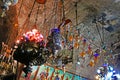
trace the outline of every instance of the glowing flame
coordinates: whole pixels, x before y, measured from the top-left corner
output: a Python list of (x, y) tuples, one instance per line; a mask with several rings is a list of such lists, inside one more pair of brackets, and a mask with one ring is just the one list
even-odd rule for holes
[(37, 29), (32, 29), (34, 30), (29, 31), (25, 33), (24, 33), (22, 37), (15, 42), (18, 44), (22, 41), (27, 41), (40, 42), (44, 39), (43, 35), (41, 34), (40, 33)]

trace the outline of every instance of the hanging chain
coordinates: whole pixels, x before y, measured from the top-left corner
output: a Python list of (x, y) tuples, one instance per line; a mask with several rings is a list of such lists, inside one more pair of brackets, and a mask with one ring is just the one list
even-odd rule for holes
[(36, 2), (36, 0), (34, 0), (34, 2), (31, 9), (30, 13), (28, 15), (29, 19), (31, 15), (35, 4)]
[(19, 18), (19, 14), (20, 15), (23, 4), (23, 1), (25, 0), (22, 0), (19, 8), (18, 16)]
[(47, 38), (48, 34), (47, 36), (48, 32), (47, 29), (48, 29), (46, 25), (45, 26), (46, 22), (46, 11), (45, 13), (46, 9), (46, 5), (44, 3), (44, 14), (43, 12), (44, 16), (44, 20), (43, 24), (44, 32), (43, 31), (45, 38), (45, 43), (47, 39)]
[(100, 46), (101, 45), (103, 44), (103, 42), (102, 37), (100, 31), (97, 23), (94, 23), (97, 25), (95, 25), (100, 38), (101, 42)]
[(55, 11), (53, 12), (55, 12), (54, 23), (54, 27), (55, 29), (56, 25), (57, 20), (56, 22), (57, 18), (57, 5), (58, 1), (57, 0), (53, 1), (55, 2), (55, 6), (53, 7), (55, 7)]
[(31, 16), (31, 14), (33, 10), (36, 0), (34, 0), (34, 2), (31, 9), (29, 13), (22, 26), (22, 29), (20, 30), (23, 30), (18, 33), (18, 36), (22, 34), (26, 29), (26, 24), (28, 26), (29, 25), (29, 21)]
[(66, 20), (65, 19), (65, 9), (63, 8), (65, 8), (64, 4), (64, 0), (61, 0), (62, 4), (62, 8), (63, 16), (62, 21)]
[(35, 26), (37, 24), (39, 11), (40, 7), (40, 4), (38, 4), (38, 7), (35, 20)]
[(26, 26), (30, 26), (29, 25), (30, 20), (29, 22), (31, 15), (36, 2), (36, 0), (34, 0), (34, 2), (31, 9), (30, 13), (28, 15), (28, 19), (25, 20), (28, 20), (28, 25)]
[[(65, 20), (65, 11), (64, 0), (61, 0), (62, 4), (62, 13), (63, 11), (62, 15), (63, 13), (62, 22), (66, 21)], [(64, 26), (64, 34), (66, 41), (67, 44), (68, 42), (68, 32)]]
[(77, 19), (78, 15), (77, 12), (78, 14), (77, 9), (77, 4), (79, 3), (75, 2), (75, 6), (76, 10), (75, 8), (76, 20), (76, 25), (78, 25), (78, 17)]

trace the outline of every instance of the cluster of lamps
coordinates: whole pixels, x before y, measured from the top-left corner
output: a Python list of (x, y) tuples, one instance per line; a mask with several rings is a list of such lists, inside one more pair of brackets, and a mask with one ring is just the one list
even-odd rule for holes
[(119, 80), (120, 78), (120, 74), (117, 74), (117, 73), (113, 68), (112, 66), (108, 66), (107, 64), (107, 66), (105, 65), (103, 66), (98, 68), (97, 71), (97, 75), (95, 77), (96, 80)]
[[(16, 40), (14, 48), (15, 50), (13, 57), (14, 57), (14, 60), (18, 60), (17, 61), (26, 65), (27, 66), (23, 68), (23, 70), (26, 74), (27, 77), (28, 72), (31, 72), (32, 70), (32, 66), (35, 65), (41, 65), (45, 63), (50, 55), (51, 55), (55, 56), (56, 52), (57, 51), (62, 49), (61, 41), (60, 30), (57, 28), (53, 28), (52, 30), (51, 28), (51, 33), (48, 37), (48, 39), (47, 43), (45, 43), (43, 35), (36, 29), (32, 29), (32, 30), (25, 33), (17, 40)], [(65, 63), (63, 59), (63, 65), (64, 63), (66, 64), (70, 62), (66, 59), (65, 60), (69, 62)]]

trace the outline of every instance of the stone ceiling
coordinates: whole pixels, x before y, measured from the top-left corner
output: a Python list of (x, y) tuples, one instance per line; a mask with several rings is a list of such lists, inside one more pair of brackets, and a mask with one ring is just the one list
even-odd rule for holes
[[(70, 32), (68, 33), (78, 34), (86, 39), (93, 49), (94, 51), (99, 48), (99, 49), (103, 49), (103, 46), (105, 46), (107, 53), (105, 54), (101, 53), (102, 59), (101, 57), (98, 65), (94, 67), (89, 67), (87, 66), (89, 62), (91, 59), (89, 55), (85, 59), (85, 61), (82, 60), (84, 59), (79, 58), (79, 59), (81, 62), (82, 66), (76, 64), (78, 56), (82, 48), (80, 46), (80, 49), (75, 49), (74, 54), (74, 63), (72, 64), (68, 64), (67, 69), (70, 65), (69, 71), (73, 72), (86, 77), (92, 78), (94, 78), (90, 76), (93, 74), (94, 75), (96, 67), (101, 65), (104, 62), (102, 62), (105, 56), (109, 55), (110, 52), (109, 51), (113, 50), (114, 53), (113, 55), (119, 53), (119, 50), (116, 50), (112, 47), (120, 44), (116, 44), (118, 43), (120, 39), (120, 26), (119, 28), (120, 22), (120, 4), (119, 0), (64, 0), (64, 4), (62, 4), (61, 0), (47, 0), (45, 5), (43, 4), (39, 4), (36, 2), (33, 8), (33, 10), (32, 7), (34, 3), (34, 0), (19, 0), (18, 4), (16, 6), (17, 10), (18, 22), (18, 30), (19, 30), (18, 34), (20, 35), (27, 30), (31, 30), (29, 29), (34, 28), (35, 22), (36, 22), (37, 27), (44, 36), (50, 35), (49, 34), (50, 29), (56, 27), (62, 23), (62, 20), (65, 16), (65, 19), (69, 19), (73, 22), (70, 24), (69, 24), (72, 28), (73, 30)], [(106, 24), (102, 24), (99, 22), (101, 18), (99, 17), (103, 16), (102, 13), (105, 13), (106, 15), (105, 17), (106, 19), (104, 23), (109, 20), (111, 22), (109, 26), (110, 26), (115, 30), (109, 31), (109, 30), (105, 28)], [(61, 31), (62, 33), (65, 32), (63, 28)], [(76, 32), (75, 33), (76, 29), (81, 33)], [(38, 6), (40, 6), (39, 8), (39, 12), (38, 10)], [(96, 19), (96, 21), (94, 24), (94, 20)], [(77, 2), (77, 6), (76, 8), (76, 4)], [(110, 45), (113, 44), (113, 46)], [(37, 23), (36, 21), (37, 18)], [(89, 71), (90, 73), (87, 72)], [(76, 13), (77, 11), (77, 15)]]
[[(36, 17), (37, 15), (37, 20), (36, 25), (39, 27), (37, 27), (41, 32), (43, 34), (46, 36), (46, 34), (49, 34), (49, 30), (52, 28), (57, 27), (62, 21), (63, 17), (65, 17), (65, 19), (70, 19), (72, 22), (73, 23), (69, 25), (74, 29), (74, 28), (78, 28), (80, 33), (79, 35), (83, 35), (91, 44), (95, 51), (97, 48), (101, 48), (100, 49), (104, 46), (107, 48), (106, 51), (109, 51), (105, 54), (101, 54), (101, 56), (109, 54), (111, 49), (113, 50), (111, 47), (111, 43), (116, 43), (120, 40), (118, 37), (120, 34), (120, 29), (119, 25), (120, 19), (120, 11), (119, 6), (120, 8), (120, 4), (119, 0), (64, 0), (64, 6), (60, 0), (47, 0), (46, 4), (41, 4), (35, 3), (35, 5), (33, 9), (30, 17), (28, 22), (30, 23), (25, 22), (28, 17), (28, 13), (29, 14), (31, 9), (34, 2), (34, 0), (24, 0), (22, 3), (22, 0), (19, 0), (19, 3), (17, 4), (18, 16), (19, 27), (20, 29), (27, 28), (27, 30), (32, 28), (35, 23)], [(82, 67), (76, 64), (78, 54), (76, 55), (75, 53), (79, 53), (80, 50), (75, 50), (74, 56), (75, 59), (73, 64), (71, 68), (69, 68), (69, 71), (74, 72), (75, 72), (80, 75), (87, 76), (85, 77), (90, 77), (92, 76), (90, 75), (95, 73), (95, 68), (96, 67), (92, 68), (87, 67), (88, 62), (89, 64), (90, 57), (86, 58), (86, 61), (84, 62), (83, 63), (81, 58), (79, 59), (83, 65), (85, 67)], [(94, 21), (95, 17), (97, 17), (97, 19), (102, 16), (101, 15), (102, 13), (106, 13), (106, 19), (111, 21), (112, 22), (111, 25), (114, 29), (114, 31), (109, 31), (105, 29), (104, 30), (104, 25), (99, 23), (99, 21), (98, 20), (97, 26), (97, 28), (95, 23), (91, 23)], [(38, 16), (37, 13), (38, 5), (40, 5)], [(105, 57), (103, 57), (101, 63), (100, 61), (98, 66), (100, 66), (102, 62)], [(118, 54), (119, 52), (114, 51), (115, 54)], [(79, 66), (77, 68), (77, 70), (75, 66)], [(77, 8), (76, 7), (76, 1), (77, 3)], [(21, 4), (23, 6), (20, 8)], [(89, 73), (88, 72), (88, 71), (92, 73), (91, 74)], [(64, 7), (64, 11), (63, 8), (63, 6)], [(64, 30), (61, 31), (64, 32)], [(74, 32), (69, 32), (72, 33)], [(72, 64), (68, 65), (69, 66)], [(76, 12), (76, 8), (77, 10)], [(75, 13), (77, 12), (77, 14)], [(104, 41), (104, 45), (103, 43)], [(77, 16), (77, 19), (76, 17)], [(76, 72), (77, 71), (79, 72)]]
[[(76, 28), (78, 28), (80, 32), (79, 36), (80, 35), (83, 35), (89, 42), (93, 48), (95, 50), (102, 47), (102, 42), (104, 42), (104, 43), (107, 48), (106, 52), (107, 50), (108, 52), (110, 48), (111, 50), (111, 43), (115, 43), (115, 42), (119, 41), (118, 37), (120, 34), (118, 34), (119, 30), (120, 14), (119, 6), (120, 8), (120, 2), (116, 0), (116, 2), (113, 0), (64, 0), (64, 4), (59, 0), (47, 0), (45, 5), (43, 4), (39, 4), (36, 2), (34, 6), (31, 14), (28, 20), (28, 15), (29, 15), (33, 5), (34, 1), (35, 0), (23, 0), (19, 0), (19, 3), (17, 5), (18, 14), (18, 18), (19, 26), (20, 30), (25, 31), (22, 29), (26, 29), (27, 30), (32, 28), (35, 24), (35, 20), (37, 19), (36, 25), (37, 25), (37, 27), (41, 32), (43, 34), (46, 36), (46, 33), (48, 36), (50, 28), (57, 27), (61, 23), (63, 18), (65, 17), (65, 19), (70, 19), (72, 22), (73, 23), (69, 25), (71, 26), (73, 30)], [(90, 75), (95, 73), (95, 67), (93, 68), (87, 67), (88, 62), (89, 64), (90, 57), (86, 58), (85, 63), (84, 61), (82, 62), (83, 59), (80, 58), (79, 60), (80, 60), (84, 67), (82, 67), (76, 64), (78, 54), (76, 55), (75, 53), (79, 53), (80, 51), (80, 49), (76, 49), (74, 53), (74, 60), (75, 59), (73, 64), (68, 64), (68, 66), (72, 66), (71, 65), (73, 66), (68, 68), (69, 71), (73, 72), (86, 77), (90, 77)], [(107, 17), (107, 19), (111, 20), (115, 20), (112, 22), (116, 21), (114, 22), (116, 23), (111, 26), (114, 27), (114, 31), (110, 32), (102, 28), (105, 26), (98, 23), (97, 26), (99, 27), (96, 27), (96, 24), (92, 23), (92, 22), (95, 18), (96, 17), (100, 17), (102, 13), (106, 13)], [(38, 15), (37, 12), (38, 6), (40, 6), (38, 13)], [(100, 66), (102, 64), (100, 63), (96, 65)], [(104, 57), (100, 59), (103, 61), (104, 61), (103, 59)], [(77, 70), (75, 66), (79, 66), (77, 68)], [(76, 1), (77, 3), (77, 8), (76, 7)], [(73, 33), (74, 31), (73, 31), (69, 33)], [(64, 32), (64, 30), (61, 31)], [(109, 54), (109, 52), (106, 53)], [(102, 53), (101, 57), (103, 55)], [(26, 21), (27, 18), (27, 23)], [(118, 53), (117, 51), (116, 54)], [(21, 5), (21, 9), (20, 7)], [(76, 12), (76, 8), (77, 10)], [(77, 12), (77, 14), (75, 13)], [(74, 34), (76, 34), (75, 32)], [(88, 72), (89, 70), (89, 74)], [(36, 17), (37, 15), (37, 18)], [(77, 16), (77, 19), (76, 17)], [(76, 72), (77, 71), (79, 72)]]

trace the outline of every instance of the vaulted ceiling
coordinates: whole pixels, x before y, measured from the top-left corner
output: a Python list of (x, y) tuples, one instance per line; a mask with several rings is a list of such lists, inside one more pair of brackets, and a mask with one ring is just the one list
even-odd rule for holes
[[(94, 51), (99, 48), (99, 49), (104, 50), (105, 48), (106, 54), (102, 51), (101, 56), (103, 58), (100, 58), (101, 62), (97, 63), (95, 67), (93, 68), (89, 68), (91, 67), (87, 66), (92, 58), (91, 59), (90, 55), (86, 55), (85, 60), (79, 57), (77, 57), (82, 50), (82, 43), (78, 42), (80, 43), (79, 49), (75, 49), (74, 53), (74, 62), (71, 64), (69, 64), (66, 66), (70, 72), (74, 72), (74, 73), (87, 77), (88, 77), (92, 76), (90, 75), (95, 73), (95, 70), (97, 66), (101, 66), (102, 65), (102, 61), (106, 61), (103, 59), (106, 59), (105, 55), (109, 57), (108, 55), (114, 54), (118, 54), (120, 52), (118, 51), (114, 51), (115, 47), (111, 46), (112, 43), (114, 46), (118, 46), (114, 44), (117, 43), (118, 43), (120, 39), (118, 38), (120, 34), (119, 32), (120, 28), (120, 12), (119, 8), (120, 6), (120, 2), (116, 0), (63, 0), (63, 3), (62, 0), (47, 0), (45, 4), (40, 4), (36, 2), (32, 10), (32, 7), (34, 3), (34, 0), (19, 0), (19, 3), (17, 4), (18, 16), (19, 27), (23, 32), (23, 28), (26, 28), (26, 30), (30, 29), (36, 24), (41, 33), (45, 36), (49, 35), (50, 29), (56, 27), (61, 24), (63, 19), (69, 19), (73, 22), (70, 24), (69, 24), (72, 28), (72, 30), (68, 33), (70, 34), (79, 35), (81, 38), (81, 36), (85, 38), (91, 46), (93, 50)], [(79, 59), (81, 65), (76, 64)], [(60, 31), (63, 33), (66, 31), (63, 29)], [(31, 16), (27, 19), (28, 17), (29, 13), (30, 15)], [(86, 51), (87, 49), (87, 45), (85, 49)], [(26, 23), (26, 18), (27, 20), (27, 22)], [(105, 20), (102, 19), (105, 18)], [(103, 22), (103, 23), (101, 22), (102, 20)], [(109, 23), (106, 22), (109, 21)], [(112, 59), (113, 61), (115, 60), (113, 59)], [(40, 6), (39, 8), (37, 7)], [(29, 12), (32, 11), (31, 13)], [(70, 52), (65, 52), (68, 53)], [(106, 27), (107, 25), (107, 29)]]
[[(71, 34), (75, 36), (79, 35), (79, 39), (81, 37), (87, 40), (87, 44), (84, 48), (85, 52), (90, 44), (94, 52), (96, 49), (100, 49), (100, 58), (99, 63), (97, 63), (95, 67), (92, 67), (88, 66), (89, 63), (92, 59), (91, 55), (87, 54), (86, 55), (84, 59), (80, 57), (78, 57), (79, 53), (82, 52), (83, 48), (83, 45), (81, 41), (78, 41), (79, 45), (79, 48), (75, 48), (74, 51), (74, 62), (67, 65), (66, 68), (70, 71), (75, 73), (89, 78), (93, 78), (94, 74), (96, 73), (95, 71), (97, 66), (101, 66), (105, 61), (107, 58), (107, 62), (117, 67), (117, 64), (115, 64), (115, 65), (110, 62), (111, 59), (113, 62), (116, 61), (113, 57), (117, 57), (116, 55), (120, 53), (119, 48), (120, 44), (119, 40), (120, 42), (120, 11), (119, 6), (120, 8), (120, 4), (119, 0), (63, 0), (63, 3), (62, 0), (46, 0), (46, 3), (44, 4), (40, 4), (36, 2), (34, 3), (35, 0), (20, 0), (17, 2), (19, 3), (12, 7), (16, 7), (17, 13), (18, 21), (18, 35), (20, 35), (26, 31), (31, 29), (35, 27), (34, 25), (36, 25), (36, 27), (44, 36), (46, 40), (47, 37), (45, 36), (48, 36), (51, 28), (58, 27), (62, 22), (62, 20), (70, 19), (72, 23), (68, 24), (70, 25), (66, 25), (67, 27), (70, 26), (71, 28), (72, 29), (68, 28), (69, 34), (68, 32), (69, 36)], [(64, 36), (65, 31), (63, 26), (61, 32)], [(75, 64), (79, 61), (80, 61), (80, 66), (79, 64)], [(8, 13), (10, 16), (14, 16), (12, 14)], [(13, 11), (10, 8), (11, 12)]]

